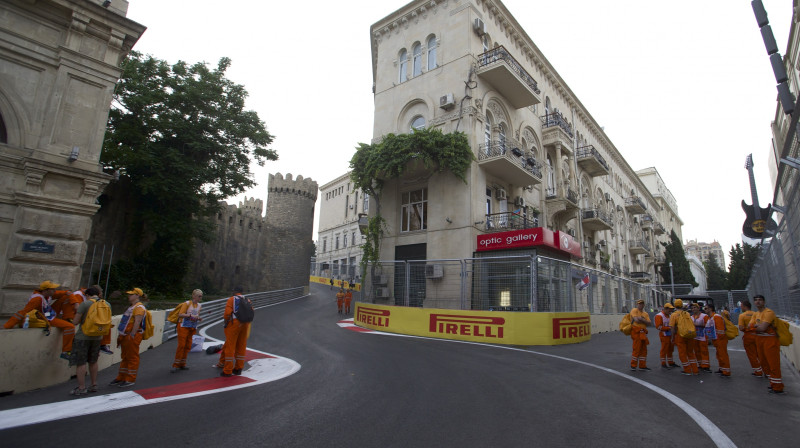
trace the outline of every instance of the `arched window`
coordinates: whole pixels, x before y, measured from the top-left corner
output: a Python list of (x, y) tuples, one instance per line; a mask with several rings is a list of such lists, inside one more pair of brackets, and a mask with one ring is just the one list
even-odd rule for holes
[(498, 137), (499, 145), (501, 153), (501, 154), (505, 154), (506, 150), (506, 131), (504, 123), (499, 124)]
[(555, 172), (552, 160), (548, 153), (546, 160), (547, 168), (547, 187), (546, 196), (555, 196)]
[(551, 108), (551, 103), (549, 97), (546, 97), (545, 106), (545, 114), (548, 115), (550, 114)]
[(399, 55), (399, 82), (404, 82), (408, 79), (407, 76), (407, 52), (404, 48)]
[(483, 52), (485, 52), (489, 51), (489, 40), (487, 35), (485, 33), (482, 38)]
[(421, 116), (417, 116), (412, 120), (411, 125), (410, 127), (412, 131), (415, 130), (421, 130), (425, 128), (426, 124), (425, 118)]
[(422, 49), (421, 44), (417, 43), (412, 47), (413, 59), (412, 78), (420, 75), (422, 71)]
[(485, 151), (486, 155), (491, 155), (491, 136), (492, 132), (491, 130), (492, 124), (490, 115), (487, 114), (486, 119), (485, 126), (484, 139)]
[(428, 70), (434, 70), (437, 66), (437, 42), (435, 36), (431, 36), (427, 42), (427, 66)]

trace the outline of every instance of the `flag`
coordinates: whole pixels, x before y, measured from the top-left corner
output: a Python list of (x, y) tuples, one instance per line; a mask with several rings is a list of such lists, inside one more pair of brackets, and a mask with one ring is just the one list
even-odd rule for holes
[(580, 291), (585, 289), (591, 284), (590, 277), (588, 273), (587, 272), (580, 282), (576, 285)]

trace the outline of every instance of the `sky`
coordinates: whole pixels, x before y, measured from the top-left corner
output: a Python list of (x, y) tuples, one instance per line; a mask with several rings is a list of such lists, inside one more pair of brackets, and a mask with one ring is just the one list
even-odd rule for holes
[[(771, 202), (774, 189), (766, 166), (771, 145), (770, 123), (774, 120), (776, 108), (776, 84), (749, 0), (674, 0), (666, 3), (635, 0), (507, 0), (503, 2), (634, 170), (654, 166), (678, 201), (684, 240), (719, 241), (727, 258), (732, 245), (742, 242), (741, 229), (745, 217), (740, 201), (752, 202), (745, 159), (752, 152), (759, 201), (762, 207)], [(266, 200), (268, 175), (277, 172), (314, 179), (320, 186), (347, 172), (356, 144), (372, 140), (373, 114), (370, 26), (408, 3), (404, 0), (357, 0), (289, 2), (265, 1), (239, 3), (208, 0), (130, 0), (127, 17), (148, 27), (133, 49), (169, 61), (206, 62), (215, 65), (222, 56), (233, 59), (226, 76), (248, 90), (247, 108), (257, 112), (275, 139), (272, 146), (280, 160), (252, 168), (258, 186), (228, 201), (235, 204), (246, 196)], [(792, 11), (792, 0), (763, 0), (781, 53), (785, 52)], [(314, 239), (319, 225), (315, 216)]]

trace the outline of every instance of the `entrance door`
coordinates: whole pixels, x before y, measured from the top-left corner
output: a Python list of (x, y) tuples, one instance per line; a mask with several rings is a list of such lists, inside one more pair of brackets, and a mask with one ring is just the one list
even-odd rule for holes
[[(409, 272), (411, 277), (406, 279), (406, 263), (397, 263), (395, 267), (394, 284), (395, 305), (405, 305), (406, 291), (406, 284), (408, 287), (408, 306), (412, 306), (421, 307), (426, 295), (425, 265), (422, 263), (417, 263), (411, 264)], [(427, 252), (426, 243), (400, 246), (395, 246), (395, 260), (399, 261), (420, 260), (425, 260), (427, 257)]]

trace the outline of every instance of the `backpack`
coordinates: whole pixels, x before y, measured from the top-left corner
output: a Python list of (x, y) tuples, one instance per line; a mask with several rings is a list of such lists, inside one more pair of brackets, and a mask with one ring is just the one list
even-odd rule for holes
[(679, 336), (686, 339), (692, 339), (697, 336), (695, 327), (693, 322), (689, 315), (686, 311), (681, 310), (676, 320), (678, 333)]
[[(28, 319), (28, 328), (44, 328), (46, 329), (50, 327), (50, 323), (45, 317), (41, 311), (37, 310), (32, 310), (25, 315)], [(19, 324), (22, 325), (22, 322)]]
[(82, 333), (87, 336), (102, 336), (110, 333), (112, 314), (111, 308), (106, 300), (100, 299), (99, 300), (91, 299), (93, 303), (89, 308), (83, 321), (80, 326)]
[(778, 336), (779, 342), (781, 346), (788, 346), (792, 344), (793, 340), (793, 336), (789, 329), (789, 326), (787, 322), (781, 319), (776, 317), (772, 324), (776, 330)]
[(238, 301), (238, 306), (236, 307), (235, 316), (241, 323), (248, 323), (253, 321), (254, 315), (254, 311), (252, 303), (249, 299), (244, 296), (234, 296), (239, 299)]
[(725, 335), (728, 340), (733, 340), (738, 336), (739, 332), (738, 327), (732, 323), (729, 319), (725, 319), (723, 315), (723, 320), (725, 327)]
[(152, 322), (152, 315), (150, 311), (145, 309), (146, 313), (141, 323), (141, 327), (143, 330), (143, 340), (146, 340), (153, 336), (154, 332), (154, 326)]
[(178, 304), (168, 315), (167, 317), (167, 321), (177, 325), (179, 323), (180, 319), (179, 315), (183, 306), (189, 302), (185, 302), (185, 303)]
[(620, 322), (619, 324), (619, 328), (622, 333), (626, 335), (630, 335), (632, 330), (632, 319), (630, 314), (626, 314)]

